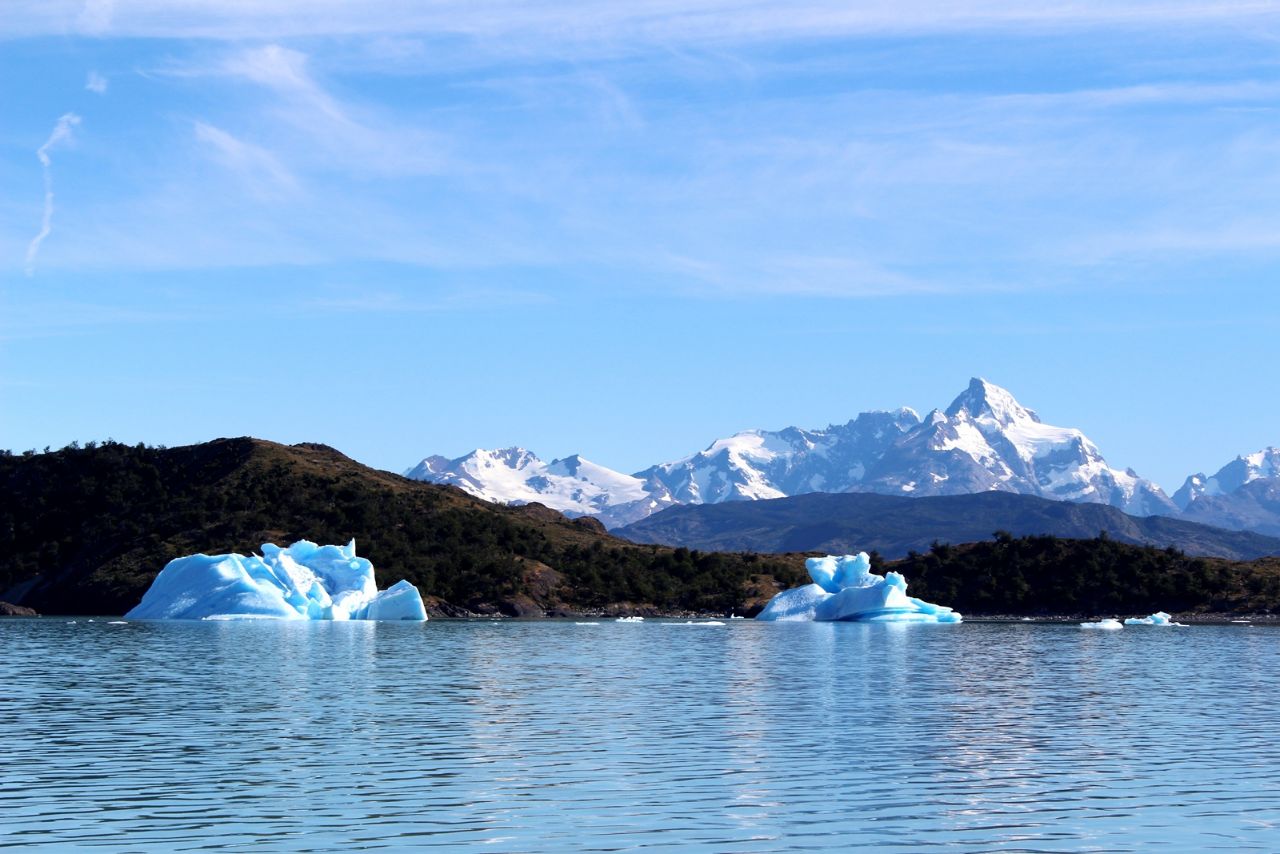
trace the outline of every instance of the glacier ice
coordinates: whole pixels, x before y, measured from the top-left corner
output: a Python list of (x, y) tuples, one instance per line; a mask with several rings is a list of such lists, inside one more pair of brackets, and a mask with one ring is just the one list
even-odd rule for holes
[(1176, 626), (1184, 627), (1187, 625), (1173, 621), (1172, 616), (1165, 612), (1160, 611), (1144, 618), (1128, 618), (1124, 620), (1124, 625)]
[(1114, 618), (1106, 618), (1099, 621), (1093, 622), (1080, 622), (1080, 627), (1085, 629), (1114, 630), (1122, 629), (1124, 625)]
[(302, 540), (285, 549), (270, 543), (261, 546), (262, 555), (192, 555), (171, 560), (159, 573), (139, 604), (124, 616), (131, 619), (192, 619), (215, 620), (257, 619), (316, 620), (427, 620), (425, 609), (417, 588), (403, 580), (380, 592), (376, 588), (373, 565), (367, 559), (356, 556), (354, 539), (345, 546), (324, 545)]
[(906, 595), (907, 582), (899, 572), (889, 572), (884, 577), (870, 573), (870, 557), (865, 552), (857, 555), (833, 556), (807, 559), (806, 567), (814, 583), (781, 592), (774, 597), (756, 619), (767, 621), (840, 621), (957, 623), (962, 621), (961, 615), (948, 607), (932, 604)]

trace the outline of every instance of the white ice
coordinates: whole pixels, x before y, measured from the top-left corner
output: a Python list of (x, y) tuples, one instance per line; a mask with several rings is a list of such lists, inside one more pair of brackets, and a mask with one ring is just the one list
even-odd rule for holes
[(755, 619), (769, 621), (839, 621), (959, 623), (962, 619), (961, 615), (948, 607), (925, 602), (906, 595), (907, 583), (901, 573), (891, 572), (884, 576), (871, 574), (869, 556), (865, 552), (854, 556), (810, 558), (805, 563), (814, 583), (778, 593)]
[(1079, 624), (1081, 628), (1087, 629), (1110, 630), (1115, 630), (1122, 629), (1123, 625), (1117, 620), (1113, 618), (1107, 618), (1094, 622), (1083, 622)]
[(1124, 620), (1124, 625), (1174, 626), (1186, 627), (1186, 625), (1173, 621), (1170, 614), (1161, 611), (1144, 618), (1128, 618)]
[(372, 563), (355, 555), (355, 540), (345, 546), (319, 545), (303, 539), (286, 548), (264, 543), (261, 556), (236, 554), (210, 555), (198, 554), (172, 560), (162, 569), (138, 605), (124, 616), (131, 619), (192, 619), (215, 620), (269, 619), (304, 620), (427, 620), (425, 609), (416, 587), (404, 580), (381, 592), (376, 589)]

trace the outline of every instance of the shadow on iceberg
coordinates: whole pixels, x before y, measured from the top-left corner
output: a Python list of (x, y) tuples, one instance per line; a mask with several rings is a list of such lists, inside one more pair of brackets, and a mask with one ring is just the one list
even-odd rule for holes
[(377, 590), (371, 561), (356, 556), (354, 539), (345, 546), (320, 546), (304, 539), (287, 548), (264, 543), (261, 556), (196, 554), (168, 562), (137, 605), (124, 616), (133, 619), (233, 620), (241, 619), (426, 621), (427, 617), (419, 591), (403, 579), (382, 592)]
[(934, 604), (906, 595), (907, 582), (900, 573), (890, 572), (883, 576), (871, 574), (869, 556), (865, 552), (854, 556), (811, 558), (806, 561), (806, 568), (815, 583), (778, 593), (755, 619), (767, 621), (835, 621), (960, 623), (962, 616), (948, 607)]

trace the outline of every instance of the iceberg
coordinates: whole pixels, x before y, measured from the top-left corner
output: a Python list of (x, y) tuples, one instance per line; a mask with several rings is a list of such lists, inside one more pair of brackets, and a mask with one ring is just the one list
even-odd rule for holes
[(1128, 618), (1124, 620), (1124, 625), (1175, 626), (1186, 627), (1186, 625), (1173, 621), (1170, 614), (1161, 611), (1144, 618)]
[(1099, 621), (1093, 622), (1080, 622), (1080, 627), (1084, 629), (1111, 630), (1118, 630), (1123, 628), (1123, 625), (1117, 620), (1113, 618), (1106, 618)]
[(813, 583), (781, 592), (774, 597), (755, 619), (766, 621), (837, 621), (959, 623), (963, 616), (948, 607), (934, 604), (906, 595), (907, 582), (900, 573), (890, 572), (883, 576), (871, 573), (869, 556), (864, 552), (857, 555), (833, 556), (807, 559), (806, 566)]
[(139, 604), (125, 615), (126, 619), (242, 620), (246, 619), (424, 621), (428, 618), (420, 595), (415, 586), (403, 580), (382, 591), (377, 591), (372, 563), (356, 555), (354, 539), (345, 546), (320, 546), (304, 539), (285, 549), (270, 543), (261, 546), (262, 556), (233, 554), (211, 555), (199, 554), (173, 559), (161, 570)]

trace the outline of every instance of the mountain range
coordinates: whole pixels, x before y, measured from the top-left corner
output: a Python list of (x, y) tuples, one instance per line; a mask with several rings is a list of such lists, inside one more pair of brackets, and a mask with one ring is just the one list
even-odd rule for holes
[(507, 504), (541, 503), (572, 516), (595, 515), (610, 529), (630, 525), (670, 507), (768, 499), (816, 493), (865, 493), (917, 497), (1006, 492), (1059, 501), (1110, 505), (1132, 516), (1171, 516), (1231, 529), (1280, 534), (1280, 451), (1274, 448), (1234, 460), (1213, 476), (1193, 474), (1171, 499), (1157, 484), (1107, 462), (1096, 445), (1079, 429), (1049, 425), (1002, 387), (976, 377), (947, 407), (921, 417), (912, 409), (864, 412), (845, 424), (818, 429), (747, 430), (716, 441), (700, 452), (627, 475), (577, 456), (546, 462), (525, 449), (477, 450), (454, 460), (432, 455), (404, 473), (410, 478), (455, 486), (486, 500)]

